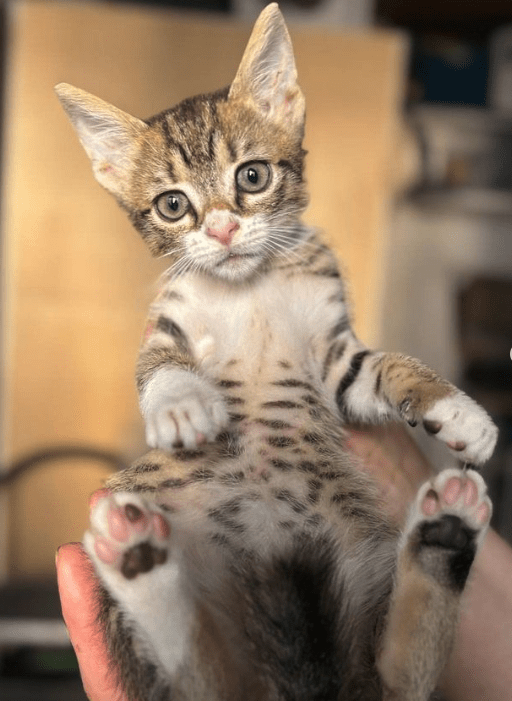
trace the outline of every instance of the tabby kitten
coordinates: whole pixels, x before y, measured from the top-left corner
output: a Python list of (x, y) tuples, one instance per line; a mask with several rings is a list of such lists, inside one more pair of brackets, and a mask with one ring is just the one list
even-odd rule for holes
[(473, 470), (446, 469), (420, 489), (403, 532), (399, 533), (379, 504), (374, 486), (344, 450), (344, 421), (380, 422), (401, 417), (411, 424), (420, 422), (464, 462), (481, 465), (493, 453), (497, 431), (487, 414), (474, 401), (415, 359), (365, 348), (351, 330), (343, 283), (334, 255), (300, 219), (307, 201), (303, 172), (304, 99), (297, 82), (290, 38), (276, 4), (264, 8), (231, 87), (189, 99), (143, 122), (74, 87), (62, 84), (56, 90), (92, 162), (96, 179), (116, 197), (154, 254), (170, 256), (171, 265), (152, 308), (136, 372), (150, 453), (109, 481), (110, 494), (96, 504), (84, 542), (103, 586), (101, 616), (112, 658), (129, 699), (238, 700), (373, 700), (426, 701), (434, 689), (452, 644), (461, 595), (472, 561), (487, 528), (492, 510), (482, 478)]

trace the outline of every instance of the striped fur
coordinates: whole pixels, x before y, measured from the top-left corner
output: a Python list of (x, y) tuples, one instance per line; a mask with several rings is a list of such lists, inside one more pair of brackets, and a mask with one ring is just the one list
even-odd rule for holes
[[(148, 441), (154, 450), (108, 482), (112, 493), (97, 503), (85, 543), (103, 583), (101, 617), (111, 652), (129, 699), (217, 700), (428, 701), (452, 642), (462, 588), (491, 513), (480, 477), (445, 472), (420, 492), (402, 536), (384, 514), (371, 481), (359, 471), (343, 448), (345, 421), (376, 422), (399, 418), (421, 424), (465, 461), (482, 464), (493, 450), (497, 432), (485, 412), (456, 388), (415, 359), (367, 349), (353, 333), (343, 278), (333, 253), (300, 218), (308, 200), (303, 174), (304, 101), (297, 82), (290, 40), (278, 9), (270, 4), (259, 18), (233, 84), (227, 89), (189, 99), (146, 121), (138, 120), (77, 89), (59, 85), (59, 95), (92, 161), (97, 180), (117, 198), (154, 255), (169, 257), (170, 265), (151, 309), (137, 367), (137, 381)], [(461, 499), (448, 503), (457, 488)]]

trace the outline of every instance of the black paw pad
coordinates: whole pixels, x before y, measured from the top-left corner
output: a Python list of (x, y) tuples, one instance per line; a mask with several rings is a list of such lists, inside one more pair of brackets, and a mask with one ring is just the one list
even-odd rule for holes
[(163, 564), (166, 560), (167, 554), (165, 550), (154, 548), (148, 542), (143, 542), (130, 549), (125, 553), (121, 567), (121, 572), (126, 579), (134, 579), (138, 574), (151, 571), (156, 564)]
[(439, 519), (423, 522), (420, 527), (419, 534), (418, 552), (420, 560), (425, 568), (437, 579), (446, 583), (457, 590), (461, 590), (464, 586), (476, 552), (476, 531), (466, 525), (459, 516), (444, 513)]
[(424, 523), (421, 530), (421, 541), (426, 545), (436, 546), (448, 548), (464, 549), (469, 543), (474, 535), (458, 516), (445, 514), (440, 519)]
[(128, 520), (132, 523), (134, 523), (142, 519), (144, 514), (138, 507), (132, 504), (127, 504), (124, 508), (125, 514)]

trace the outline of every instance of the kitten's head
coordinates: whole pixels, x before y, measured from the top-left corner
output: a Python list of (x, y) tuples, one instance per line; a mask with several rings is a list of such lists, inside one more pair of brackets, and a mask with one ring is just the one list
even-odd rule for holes
[(299, 217), (307, 202), (303, 173), (304, 99), (297, 82), (291, 42), (281, 14), (276, 4), (266, 7), (258, 19), (234, 81), (229, 88), (185, 100), (174, 107), (145, 121), (135, 118), (83, 91), (65, 84), (57, 86), (57, 93), (92, 163), (96, 179), (114, 195), (131, 219), (154, 255), (171, 257), (175, 271), (198, 270), (227, 280), (245, 280), (275, 255), (279, 255), (294, 245), (301, 232)]

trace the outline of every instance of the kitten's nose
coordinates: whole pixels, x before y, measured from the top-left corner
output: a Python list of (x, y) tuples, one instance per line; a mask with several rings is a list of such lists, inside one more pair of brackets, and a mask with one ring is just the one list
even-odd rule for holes
[(226, 246), (229, 246), (235, 233), (240, 227), (239, 223), (231, 221), (223, 226), (211, 227), (207, 227), (206, 232), (207, 236), (217, 239), (220, 243)]

